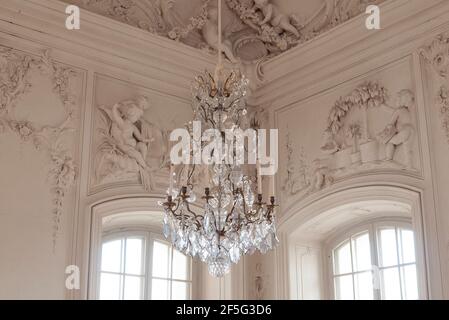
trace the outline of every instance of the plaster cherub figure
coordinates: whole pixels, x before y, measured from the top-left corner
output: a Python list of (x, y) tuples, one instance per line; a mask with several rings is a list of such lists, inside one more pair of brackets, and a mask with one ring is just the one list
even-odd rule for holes
[(115, 104), (112, 108), (111, 118), (112, 120), (111, 135), (116, 140), (118, 148), (127, 155), (136, 160), (139, 165), (144, 169), (148, 169), (148, 166), (145, 159), (146, 159), (149, 145), (152, 141), (144, 136), (140, 129), (136, 125), (143, 115), (145, 111), (149, 106), (148, 98), (144, 96), (140, 96), (136, 100), (126, 101)]
[[(219, 33), (218, 26), (218, 8), (212, 8), (208, 10), (208, 18), (204, 25), (202, 29), (202, 35), (207, 44), (212, 48), (218, 51), (219, 44), (218, 31)], [(222, 43), (222, 52), (217, 53), (220, 54), (224, 53), (227, 58), (233, 63), (237, 63), (238, 59), (234, 55), (232, 48), (232, 45), (229, 40), (223, 40)]]
[(310, 187), (312, 191), (317, 191), (321, 190), (325, 187), (331, 185), (334, 181), (329, 168), (327, 164), (327, 160), (323, 159), (315, 159), (312, 163), (313, 170), (312, 171), (311, 183)]
[(122, 101), (116, 104), (111, 108), (104, 106), (98, 107), (104, 112), (103, 117), (106, 127), (103, 133), (106, 138), (105, 142), (101, 144), (97, 169), (97, 179), (100, 180), (105, 177), (110, 175), (114, 176), (120, 172), (131, 172), (138, 171), (145, 190), (153, 190), (152, 174), (149, 166), (147, 162), (147, 157), (150, 143), (154, 141), (155, 133), (154, 126), (143, 119), (144, 112), (149, 106), (148, 98), (144, 96), (140, 96), (135, 99)]
[(405, 155), (406, 167), (411, 169), (413, 166), (413, 145), (415, 130), (412, 117), (411, 110), (415, 102), (414, 95), (410, 90), (404, 89), (397, 94), (397, 103), (390, 121), (386, 128), (378, 135), (386, 146), (386, 160), (391, 161), (393, 160), (396, 148), (401, 145), (403, 146)]
[(254, 0), (254, 9), (258, 9), (262, 11), (264, 18), (259, 24), (262, 25), (269, 23), (276, 29), (280, 30), (280, 32), (285, 31), (289, 32), (293, 34), (298, 38), (300, 37), (299, 31), (292, 25), (289, 17), (280, 11), (276, 5), (269, 3), (269, 0)]

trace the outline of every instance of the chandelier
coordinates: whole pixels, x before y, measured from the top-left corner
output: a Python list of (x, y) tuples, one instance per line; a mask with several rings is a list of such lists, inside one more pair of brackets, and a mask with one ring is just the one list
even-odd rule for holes
[[(238, 164), (236, 148), (246, 148), (242, 145), (227, 148), (226, 155), (235, 161), (226, 161), (221, 157), (211, 164), (187, 165), (183, 167), (185, 181), (181, 181), (180, 173), (176, 174), (172, 165), (170, 167), (170, 185), (166, 202), (159, 204), (164, 207), (163, 234), (173, 245), (175, 249), (189, 256), (198, 258), (208, 265), (208, 272), (215, 277), (222, 277), (229, 272), (232, 264), (237, 264), (243, 255), (249, 255), (259, 251), (264, 254), (278, 243), (275, 225), (275, 197), (271, 196), (268, 203), (263, 202), (260, 163), (257, 161), (257, 179), (254, 173)], [(203, 128), (218, 130), (226, 145), (225, 131), (238, 131), (247, 115), (245, 99), (250, 81), (238, 71), (232, 70), (228, 71), (223, 68), (221, 54), (221, 0), (218, 0), (218, 52), (219, 60), (214, 75), (207, 72), (196, 77), (192, 85), (194, 120), (200, 122)], [(204, 181), (204, 195), (198, 200), (194, 191), (200, 184), (199, 180)], [(193, 137), (192, 121), (188, 124), (189, 133)], [(202, 145), (203, 141), (192, 139), (194, 144)], [(254, 180), (257, 180), (257, 193), (254, 189)]]

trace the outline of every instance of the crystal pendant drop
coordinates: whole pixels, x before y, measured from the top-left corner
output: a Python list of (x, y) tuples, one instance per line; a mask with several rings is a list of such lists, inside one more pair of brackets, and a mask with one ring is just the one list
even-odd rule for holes
[(169, 238), (171, 230), (171, 227), (170, 227), (167, 215), (165, 215), (163, 222), (163, 234), (167, 240)]
[(230, 262), (224, 259), (220, 258), (219, 259), (212, 261), (208, 263), (208, 270), (211, 275), (217, 278), (221, 278), (222, 277), (230, 271)]

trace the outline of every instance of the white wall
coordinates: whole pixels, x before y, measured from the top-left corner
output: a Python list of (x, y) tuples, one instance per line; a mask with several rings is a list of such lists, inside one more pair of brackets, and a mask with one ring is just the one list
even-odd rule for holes
[[(266, 269), (276, 270), (276, 280), (268, 290), (276, 293), (278, 298), (300, 298), (292, 293), (296, 284), (288, 273), (293, 262), (288, 259), (290, 244), (285, 230), (293, 228), (292, 222), (303, 223), (309, 220), (305, 208), (351, 188), (367, 186), (394, 186), (416, 191), (420, 194), (423, 211), (424, 238), (429, 291), (429, 298), (449, 298), (448, 255), (448, 226), (445, 194), (449, 181), (443, 168), (447, 163), (449, 147), (438, 109), (435, 105), (436, 92), (440, 84), (435, 87), (436, 73), (429, 71), (431, 67), (422, 62), (421, 48), (430, 45), (437, 35), (448, 31), (449, 4), (444, 1), (388, 1), (381, 5), (381, 31), (369, 31), (365, 28), (363, 15), (297, 49), (277, 57), (263, 65), (266, 82), (257, 93), (257, 103), (269, 109), (272, 126), (279, 128), (280, 144), (280, 171), (277, 176), (277, 194), (281, 201), (278, 213), (281, 244), (276, 253), (276, 259), (259, 258)], [(394, 94), (403, 89), (411, 90), (415, 94), (416, 103), (411, 110), (415, 132), (413, 143), (413, 169), (395, 165), (404, 163), (403, 145), (395, 153), (394, 164), (383, 161), (385, 155), (384, 146), (380, 144), (376, 160), (361, 164), (348, 162), (339, 167), (337, 155), (329, 155), (320, 148), (325, 144), (323, 138), (331, 110), (339, 98), (347, 96), (367, 81), (376, 81), (389, 91), (388, 105), (395, 105)], [(391, 111), (382, 106), (368, 112), (369, 129), (373, 139), (388, 123)], [(354, 121), (364, 124), (364, 112), (353, 110), (342, 121), (346, 128)], [(315, 158), (323, 160), (324, 165), (317, 170), (313, 167)], [(293, 156), (289, 163), (288, 133)], [(323, 175), (327, 178), (321, 183), (315, 184)], [(347, 141), (350, 154), (351, 142)]]
[[(1, 112), (0, 157), (0, 281), (0, 298), (62, 299), (69, 298), (85, 298), (87, 294), (87, 280), (91, 209), (94, 204), (123, 197), (162, 197), (167, 184), (168, 170), (161, 170), (155, 173), (156, 188), (150, 192), (144, 190), (137, 175), (101, 183), (94, 179), (96, 169), (95, 158), (98, 152), (100, 122), (98, 116), (98, 105), (110, 106), (126, 99), (133, 99), (142, 94), (149, 96), (150, 106), (143, 118), (165, 131), (180, 127), (191, 118), (190, 95), (190, 83), (196, 74), (213, 65), (211, 57), (191, 48), (99, 16), (82, 11), (83, 26), (78, 32), (65, 30), (65, 3), (50, 1), (2, 1), (0, 8), (0, 50), (9, 47), (22, 58), (30, 56), (41, 64), (40, 56), (49, 48), (51, 60), (63, 67), (72, 69), (77, 73), (69, 78), (68, 89), (75, 97), (74, 116), (69, 127), (74, 129), (60, 143), (73, 158), (76, 169), (76, 179), (74, 185), (67, 189), (64, 198), (60, 227), (53, 252), (53, 198), (52, 181), (47, 175), (52, 163), (49, 150), (43, 147), (39, 151), (34, 148), (32, 139), (22, 141), (17, 133), (9, 129), (6, 115)], [(32, 86), (18, 97), (14, 110), (17, 120), (31, 121), (34, 126), (59, 125), (65, 117), (62, 99), (52, 91), (52, 77), (34, 67), (25, 78)], [(65, 289), (65, 267), (73, 263), (81, 268), (81, 290), (69, 291)], [(9, 66), (15, 62), (16, 57), (1, 55), (2, 78), (7, 72), (5, 62)]]
[[(446, 170), (449, 148), (439, 113), (435, 109), (435, 90), (438, 77), (420, 55), (419, 48), (427, 45), (440, 33), (448, 31), (449, 3), (439, 0), (391, 0), (382, 5), (382, 31), (366, 31), (363, 16), (350, 21), (304, 45), (285, 53), (262, 65), (266, 80), (256, 93), (252, 103), (268, 110), (272, 127), (280, 128), (281, 165), (277, 180), (277, 189), (281, 204), (279, 214), (281, 247), (262, 257), (250, 256), (236, 277), (228, 281), (232, 289), (220, 296), (227, 297), (229, 293), (254, 299), (258, 294), (265, 298), (289, 298), (287, 249), (285, 245), (287, 237), (282, 231), (282, 225), (301, 208), (339, 190), (356, 185), (379, 184), (398, 185), (418, 191), (422, 195), (426, 251), (431, 298), (449, 298), (448, 248), (449, 244), (449, 220), (445, 209), (449, 204), (445, 196), (449, 181)], [(51, 163), (48, 150), (35, 150), (29, 141), (21, 142), (17, 135), (7, 130), (0, 135), (0, 244), (0, 298), (85, 298), (87, 294), (88, 253), (92, 207), (108, 200), (126, 197), (159, 197), (165, 192), (167, 171), (156, 174), (156, 190), (146, 192), (137, 178), (101, 183), (92, 178), (96, 169), (94, 161), (98, 145), (98, 106), (111, 104), (143, 94), (149, 97), (152, 107), (145, 114), (145, 119), (167, 130), (181, 125), (190, 115), (190, 80), (206, 67), (213, 68), (214, 60), (206, 53), (82, 10), (83, 24), (80, 31), (65, 30), (65, 4), (53, 0), (5, 1), (0, 4), (0, 46), (10, 47), (26, 56), (39, 57), (45, 49), (51, 49), (50, 57), (59, 64), (77, 71), (68, 85), (76, 97), (76, 116), (70, 123), (74, 130), (63, 144), (73, 157), (77, 170), (75, 184), (65, 192), (61, 226), (54, 254), (52, 239), (52, 204), (51, 181), (47, 180), (47, 169)], [(290, 130), (297, 149), (302, 145), (308, 162), (322, 156), (320, 149), (323, 131), (330, 109), (338, 97), (346, 95), (365, 80), (379, 80), (392, 94), (406, 88), (414, 92), (417, 104), (413, 111), (416, 139), (413, 144), (415, 171), (381, 165), (341, 173), (330, 186), (321, 190), (290, 195), (281, 189), (286, 178), (286, 129)], [(35, 69), (30, 74), (31, 89), (17, 101), (17, 116), (41, 126), (48, 124), (56, 125), (61, 119), (61, 103), (45, 76)], [(81, 269), (81, 290), (67, 292), (64, 287), (64, 267), (76, 263)], [(373, 133), (382, 128), (389, 115), (387, 111), (371, 114)], [(217, 297), (217, 285), (204, 276), (204, 298)], [(255, 291), (255, 278), (260, 275), (263, 280), (263, 294)], [(242, 279), (243, 289), (235, 284), (236, 279)], [(404, 162), (399, 152), (395, 159)]]

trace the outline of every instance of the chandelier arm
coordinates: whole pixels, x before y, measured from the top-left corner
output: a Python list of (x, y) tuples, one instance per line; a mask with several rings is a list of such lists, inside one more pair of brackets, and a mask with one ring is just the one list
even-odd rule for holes
[[(171, 200), (170, 195), (169, 197), (169, 201), (164, 204), (164, 205), (176, 218), (176, 214), (175, 212), (179, 209), (180, 203), (179, 198), (177, 204)], [(172, 208), (176, 206), (176, 208)]]
[[(201, 110), (202, 108), (203, 114), (203, 118), (206, 123), (209, 122), (211, 123), (212, 127), (214, 127), (216, 126), (216, 122), (211, 118), (208, 116), (207, 111), (201, 103), (200, 105)], [(210, 104), (206, 102), (204, 102), (207, 106), (208, 108), (212, 108)]]
[(191, 186), (193, 190), (193, 183), (190, 181), (193, 176), (193, 172), (194, 173), (196, 168), (196, 164), (193, 164), (192, 167), (192, 169), (188, 174), (187, 182), (188, 186)]
[(225, 111), (227, 111), (232, 108), (232, 106), (240, 100), (241, 100), (241, 98), (237, 98), (234, 100), (230, 103), (229, 103), (228, 107), (222, 109)]
[(235, 200), (233, 206), (231, 209), (226, 218), (225, 224), (226, 223), (228, 223), (234, 212), (235, 208)]

